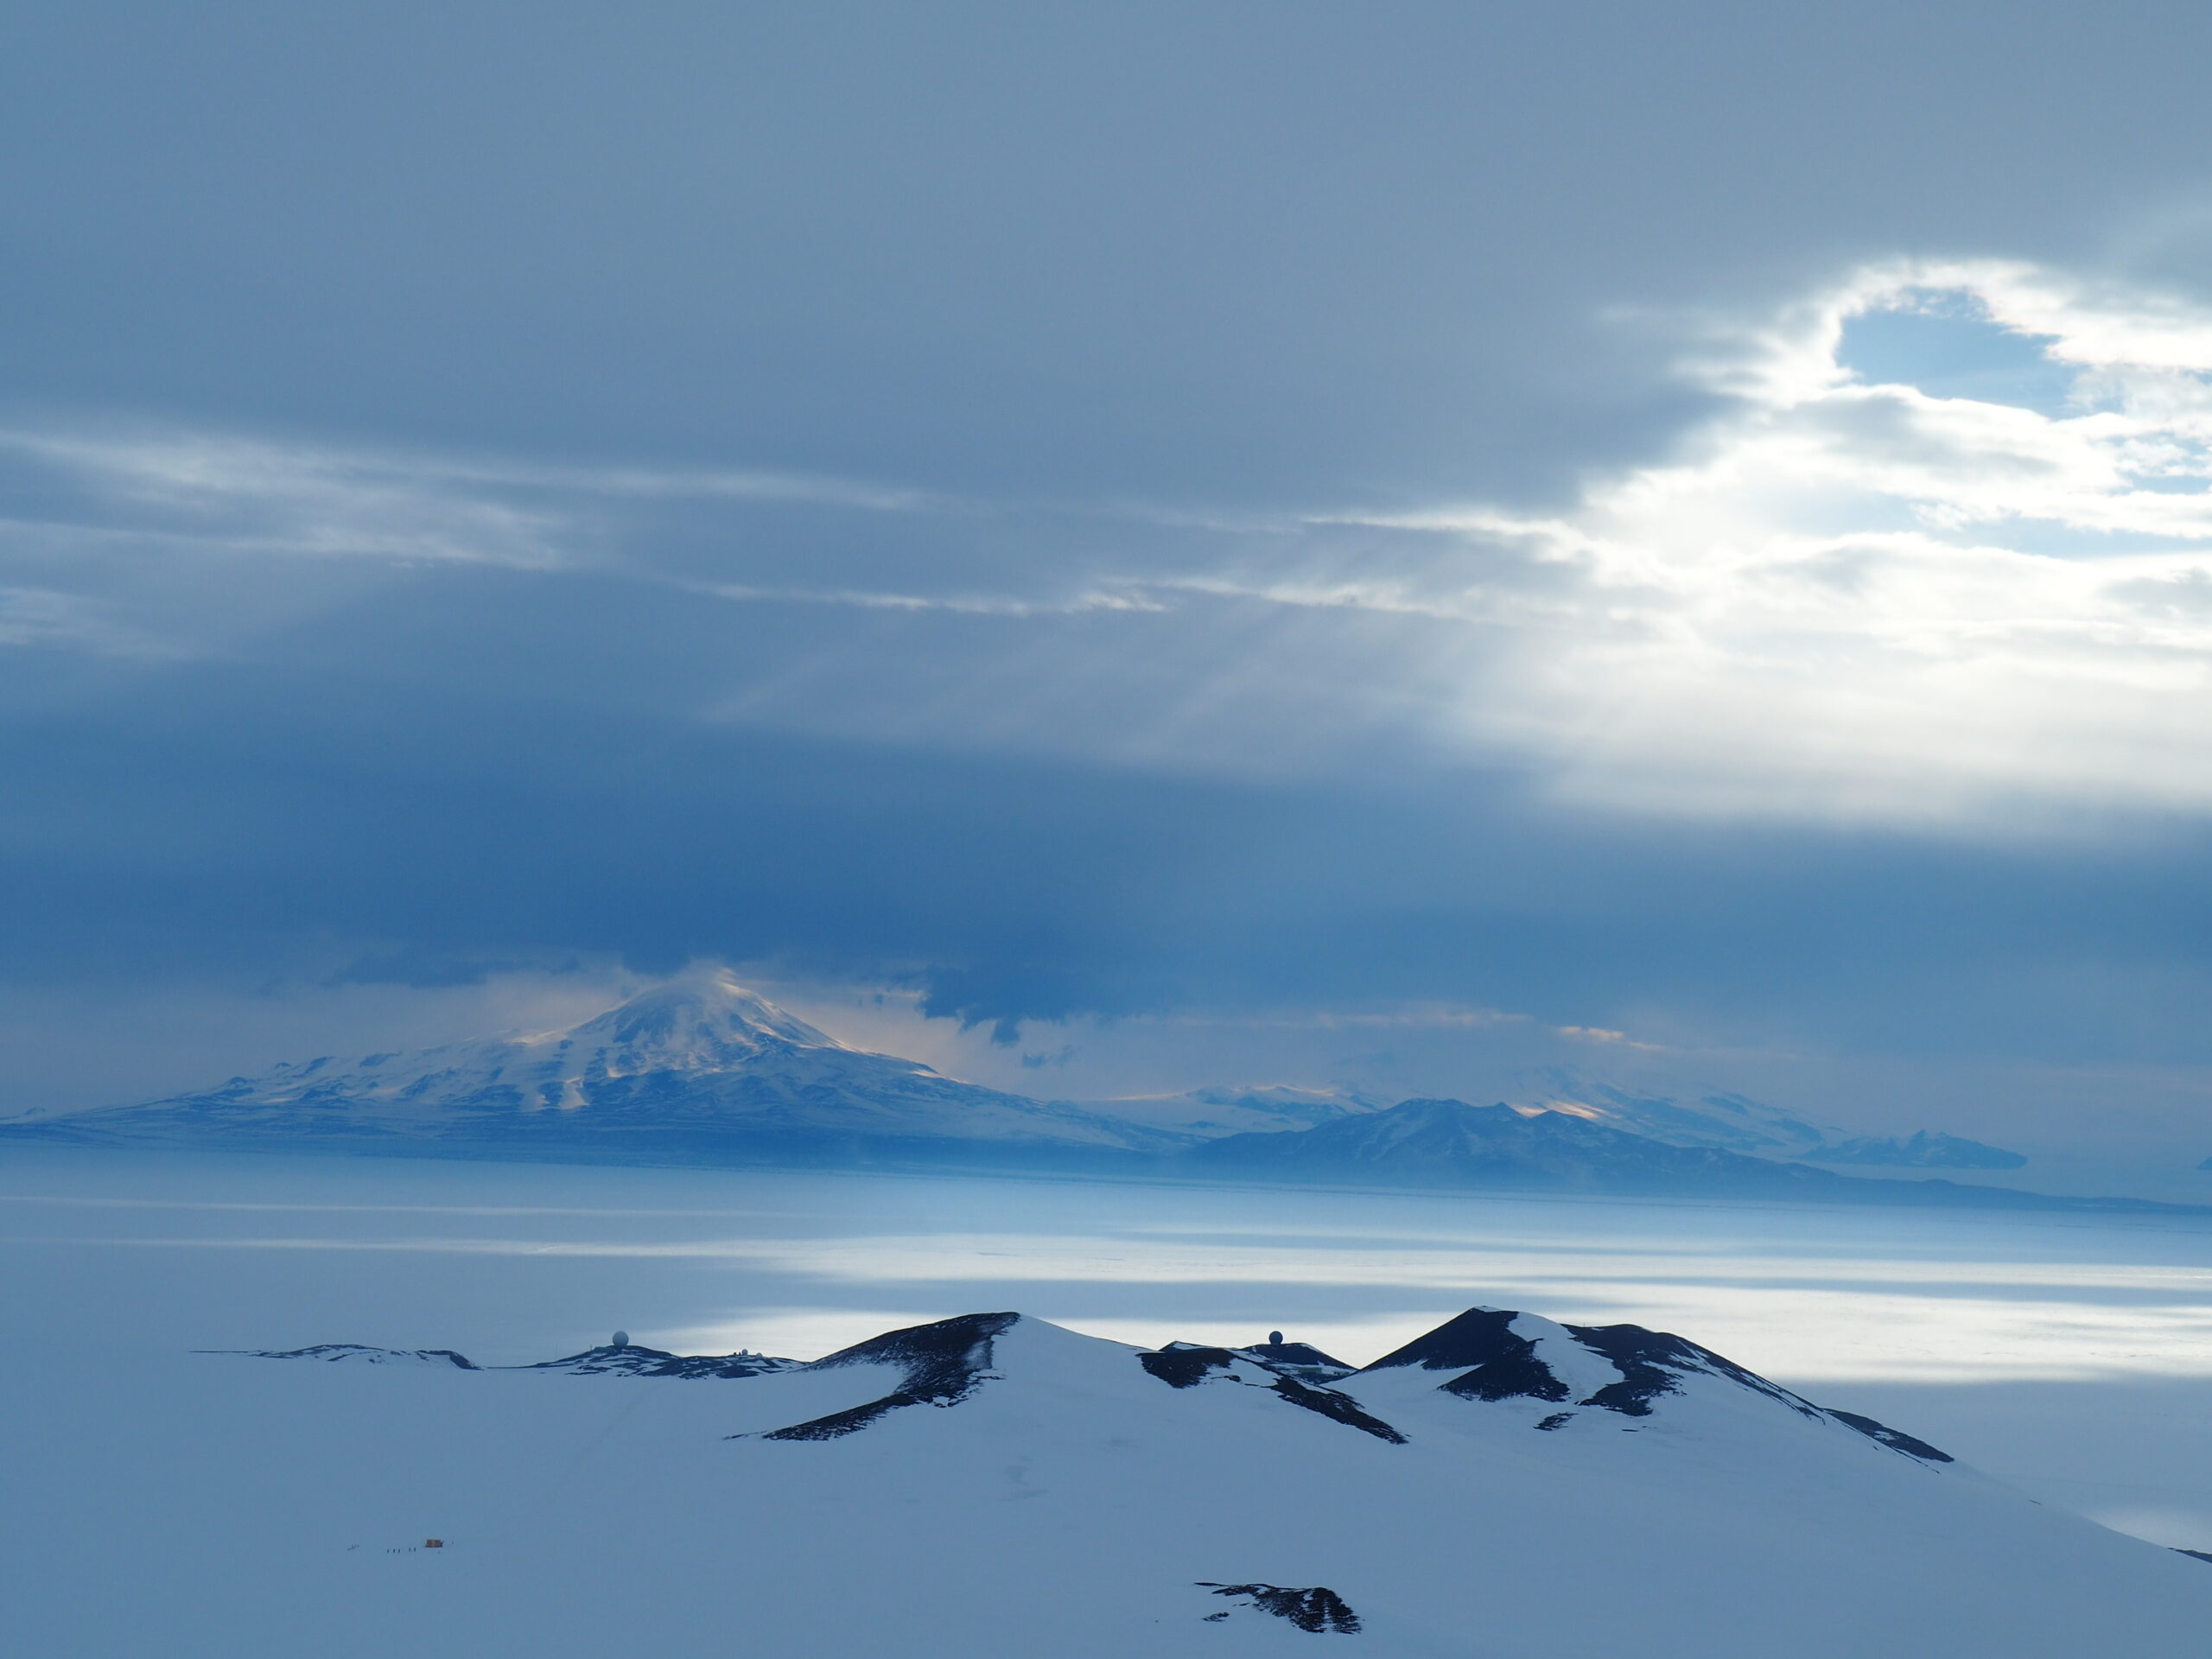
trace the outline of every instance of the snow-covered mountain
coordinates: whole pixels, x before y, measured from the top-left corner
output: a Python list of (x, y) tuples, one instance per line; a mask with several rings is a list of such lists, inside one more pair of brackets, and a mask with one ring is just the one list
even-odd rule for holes
[(1706, 1147), (1680, 1147), (1573, 1115), (1498, 1104), (1479, 1108), (1460, 1101), (1421, 1099), (1289, 1135), (1247, 1134), (1228, 1136), (1191, 1149), (1180, 1161), (1192, 1170), (1264, 1179), (1488, 1186), (1510, 1189), (1628, 1192), (1685, 1192), (1752, 1197), (1799, 1197), (1816, 1202), (1842, 1189), (1872, 1185), (1826, 1171)]
[(1942, 1181), (1853, 1178), (1813, 1166), (1700, 1146), (1678, 1146), (1573, 1114), (1499, 1103), (1482, 1108), (1461, 1101), (1419, 1099), (1291, 1134), (1247, 1132), (1191, 1147), (1173, 1161), (1177, 1173), (1222, 1179), (1659, 1196), (1700, 1196), (1835, 1204), (1881, 1203), (2060, 1210), (2124, 1210), (2202, 1213), (2199, 1207), (2133, 1199), (2060, 1197)]
[(1708, 1147), (1755, 1155), (1799, 1158), (1843, 1136), (1841, 1130), (1810, 1123), (1796, 1115), (1738, 1094), (1717, 1092), (1676, 1097), (1625, 1089), (1567, 1067), (1546, 1067), (1529, 1072), (1529, 1104), (1681, 1146)]
[(1814, 1160), (1827, 1163), (1897, 1168), (2004, 1169), (2023, 1167), (2029, 1160), (2021, 1154), (1966, 1138), (1923, 1130), (1906, 1137), (1847, 1137), (1803, 1155)]
[[(1567, 1066), (1531, 1068), (1510, 1103), (1524, 1116), (1549, 1112), (1679, 1148), (1705, 1148), (1772, 1160), (1900, 1169), (2012, 1169), (2028, 1161), (2018, 1154), (1959, 1136), (1924, 1130), (1900, 1137), (1856, 1136), (1838, 1127), (1820, 1124), (1739, 1093), (1710, 1090), (1673, 1096), (1625, 1088)], [(1389, 1103), (1349, 1086), (1319, 1089), (1285, 1085), (1210, 1086), (1173, 1095), (1124, 1096), (1078, 1103), (1107, 1115), (1208, 1141), (1234, 1135), (1304, 1130), (1384, 1110)]]
[(26, 1651), (275, 1658), (311, 1645), (332, 1659), (520, 1652), (543, 1659), (697, 1650), (1007, 1659), (1296, 1654), (1313, 1638), (1382, 1659), (1952, 1659), (1955, 1657), (2196, 1659), (2212, 1625), (2212, 1574), (2202, 1564), (2029, 1501), (1897, 1428), (1815, 1404), (1683, 1338), (1630, 1325), (1586, 1327), (1478, 1306), (1357, 1371), (1272, 1358), (1294, 1344), (1125, 1346), (1012, 1313), (974, 1313), (890, 1332), (820, 1359), (677, 1386), (654, 1368), (476, 1368), (202, 1358), (173, 1382), (191, 1432), (152, 1438), (141, 1485), (191, 1492), (189, 1529), (135, 1512), (101, 1534), (97, 1597), (34, 1528), (9, 1620)]
[(1704, 1147), (1759, 1156), (1881, 1167), (1911, 1168), (2004, 1169), (2022, 1167), (2028, 1160), (2019, 1154), (1955, 1135), (1923, 1130), (1905, 1138), (1854, 1136), (1835, 1126), (1814, 1124), (1794, 1114), (1738, 1093), (1713, 1090), (1679, 1097), (1624, 1089), (1567, 1067), (1546, 1067), (1529, 1072), (1529, 1104), (1682, 1147)]
[(10, 1133), (47, 1139), (462, 1150), (597, 1157), (775, 1157), (863, 1161), (899, 1150), (914, 1157), (969, 1149), (1103, 1154), (1165, 1151), (1191, 1140), (1075, 1106), (1033, 1100), (946, 1077), (917, 1061), (852, 1049), (760, 997), (717, 969), (664, 983), (571, 1029), (460, 1043), (428, 1050), (292, 1063), (202, 1092), (8, 1127)]
[[(0, 1140), (359, 1152), (574, 1161), (1008, 1168), (1207, 1179), (1321, 1180), (1624, 1192), (1674, 1192), (1846, 1202), (1997, 1203), (2021, 1208), (2082, 1204), (1941, 1182), (1907, 1185), (1844, 1176), (1784, 1158), (1786, 1151), (1852, 1163), (1890, 1161), (1879, 1144), (1844, 1139), (1738, 1096), (1713, 1096), (1695, 1109), (1558, 1075), (1581, 1099), (1491, 1108), (1421, 1100), (1389, 1108), (1356, 1091), (1260, 1084), (1088, 1103), (1037, 1100), (948, 1077), (917, 1061), (851, 1048), (770, 1003), (717, 968), (665, 982), (574, 1027), (347, 1058), (325, 1057), (155, 1102), (0, 1124)], [(2009, 1155), (1949, 1137), (1921, 1135), (1897, 1154), (1929, 1166), (1999, 1167)]]

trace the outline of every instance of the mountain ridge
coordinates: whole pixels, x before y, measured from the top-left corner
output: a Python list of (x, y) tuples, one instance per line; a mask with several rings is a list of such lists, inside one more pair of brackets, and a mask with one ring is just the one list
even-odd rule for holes
[[(1845, 1176), (1814, 1164), (1717, 1146), (1669, 1102), (1611, 1091), (1605, 1111), (1560, 1099), (1548, 1109), (1414, 1098), (1389, 1108), (1348, 1092), (1263, 1085), (1091, 1103), (1038, 1100), (944, 1076), (920, 1062), (850, 1047), (763, 998), (717, 967), (664, 982), (571, 1027), (340, 1059), (326, 1057), (156, 1101), (0, 1124), (0, 1140), (527, 1160), (836, 1168), (906, 1168), (1159, 1179), (1348, 1183), (1509, 1192), (1558, 1192), (2037, 1209), (2201, 1211), (2204, 1207), (2139, 1200), (2057, 1198), (1999, 1187)], [(1827, 1141), (1827, 1132), (1738, 1096), (1706, 1101), (1770, 1153), (1774, 1135)], [(1923, 1133), (1911, 1145), (1934, 1167), (1997, 1150)], [(1675, 1138), (1624, 1127), (1634, 1115), (1656, 1112)], [(1101, 1109), (1118, 1103), (1149, 1114), (1146, 1122)]]
[[(2212, 1577), (2174, 1553), (2035, 1503), (1900, 1428), (1815, 1403), (1684, 1337), (1632, 1325), (1583, 1326), (1478, 1304), (1359, 1369), (1317, 1382), (1295, 1373), (1313, 1351), (1294, 1343), (1137, 1347), (1011, 1311), (968, 1313), (890, 1331), (810, 1362), (779, 1361), (676, 1388), (652, 1379), (702, 1375), (661, 1364), (615, 1370), (442, 1363), (311, 1363), (340, 1344), (253, 1356), (252, 1369), (208, 1374), (198, 1414), (241, 1488), (214, 1570), (253, 1583), (279, 1536), (340, 1659), (392, 1651), (426, 1615), (450, 1650), (524, 1650), (552, 1659), (658, 1649), (742, 1615), (747, 1643), (782, 1651), (898, 1651), (922, 1659), (1122, 1659), (1127, 1654), (1261, 1654), (1308, 1634), (1354, 1636), (1379, 1659), (1487, 1653), (1654, 1659), (1839, 1659), (1974, 1652), (2050, 1659), (2092, 1651), (2194, 1659), (2212, 1616)], [(390, 1488), (437, 1523), (436, 1580), (391, 1577), (413, 1548), (351, 1554)], [(591, 1491), (550, 1503), (540, 1466), (573, 1465), (577, 1446), (604, 1450)], [(262, 1620), (234, 1637), (237, 1659), (274, 1659), (287, 1627)], [(273, 1502), (262, 1488), (305, 1459), (325, 1476)]]
[(1293, 1135), (1236, 1135), (1205, 1142), (1179, 1155), (1174, 1163), (1184, 1173), (1306, 1184), (1662, 1197), (1765, 1198), (1824, 1204), (1874, 1204), (2189, 1214), (2212, 1213), (2212, 1207), (2122, 1198), (2073, 1198), (1942, 1181), (1848, 1177), (1813, 1165), (1766, 1159), (1714, 1147), (1675, 1146), (1568, 1114), (1525, 1111), (1503, 1103), (1481, 1108), (1458, 1100), (1419, 1098), (1375, 1113), (1323, 1124)]

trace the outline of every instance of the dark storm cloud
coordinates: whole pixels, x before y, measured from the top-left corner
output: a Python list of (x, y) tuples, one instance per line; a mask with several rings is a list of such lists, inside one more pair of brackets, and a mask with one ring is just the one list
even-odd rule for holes
[[(258, 661), (130, 666), (9, 725), (9, 974), (248, 970), (302, 938), (365, 941), (347, 977), (464, 982), (487, 954), (539, 962), (564, 951), (613, 952), (651, 971), (712, 954), (924, 986), (934, 1011), (986, 1022), (1190, 1007), (1369, 1007), (1437, 997), (1529, 1011), (1542, 1019), (1745, 1040), (1840, 1041), (2051, 1054), (2202, 1058), (2187, 1009), (2203, 991), (2202, 840), (2004, 854), (1881, 835), (1655, 824), (1564, 814), (1532, 796), (1526, 776), (1389, 764), (1276, 780), (1198, 777), (1062, 758), (967, 753), (707, 723), (679, 712), (703, 688), (814, 654), (843, 616), (808, 607), (703, 607), (667, 590), (518, 573), (445, 569), (259, 644)], [(959, 653), (976, 618), (899, 617), (877, 644), (902, 656)]]
[(1707, 302), (1903, 245), (2071, 255), (2104, 238), (2115, 214), (2197, 187), (2203, 130), (2192, 64), (2207, 25), (2191, 8), (2044, 14), (2029, 29), (1976, 9), (1693, 7), (1320, 6), (404, 5), (359, 10), (78, 3), (17, 9), (0, 104), (10, 151), (11, 390), (30, 400), (575, 455), (785, 465), (1001, 492), (1122, 490), (1215, 500), (1443, 486), (1522, 494), (1612, 457), (1679, 416), (1680, 399), (1649, 373), (1656, 343), (1599, 339), (1592, 318), (1605, 304)]
[[(704, 954), (924, 986), (931, 1010), (986, 1024), (1180, 1007), (1362, 1007), (1434, 998), (1716, 1040), (2199, 1059), (2207, 893), (2196, 827), (2094, 810), (2046, 839), (1572, 806), (1541, 746), (1459, 741), (1557, 658), (1542, 632), (1588, 596), (1562, 557), (1420, 524), (1422, 512), (1471, 499), (1566, 512), (1586, 481), (1669, 453), (1726, 398), (1672, 369), (1697, 316), (1764, 315), (1862, 259), (1955, 251), (2158, 273), (2199, 250), (2203, 15), (2183, 8), (2037, 19), (1965, 8), (999, 7), (103, 6), (21, 8), (0, 79), (10, 306), (0, 320), (0, 751), (5, 972), (21, 980), (272, 973), (312, 942), (350, 979), (434, 986), (596, 952), (652, 970)], [(1605, 593), (1590, 608), (1624, 640), (1666, 627)]]

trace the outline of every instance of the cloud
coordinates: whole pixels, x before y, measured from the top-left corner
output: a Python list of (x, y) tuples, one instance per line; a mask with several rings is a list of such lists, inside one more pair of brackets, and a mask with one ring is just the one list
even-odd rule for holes
[[(1724, 400), (1719, 412), (1680, 434), (1666, 458), (1592, 480), (1569, 510), (1537, 518), (1484, 505), (1327, 518), (1449, 539), (1452, 550), (1382, 575), (1327, 558), (1289, 576), (1211, 575), (1187, 584), (1302, 607), (1355, 608), (1463, 624), (1459, 691), (1437, 710), (1440, 738), (1493, 756), (1518, 753), (1547, 770), (1560, 796), (1614, 808), (1962, 827), (1982, 832), (2058, 827), (2090, 811), (2212, 808), (2212, 619), (2200, 603), (2212, 560), (2212, 313), (2177, 298), (2089, 286), (2018, 263), (1893, 264), (1869, 268), (1751, 323), (1705, 321), (1681, 372)], [(1903, 378), (1868, 380), (1848, 359), (1854, 324), (1902, 314), (2016, 346), (2068, 385), (2065, 406), (2050, 411), (1991, 397), (1937, 395)]]
[[(1559, 799), (1615, 810), (1900, 824), (1981, 834), (2078, 829), (2087, 815), (2212, 808), (2212, 717), (2200, 714), (2212, 639), (2212, 314), (2188, 301), (2017, 261), (1889, 262), (1865, 266), (1762, 312), (1661, 317), (1684, 340), (1676, 376), (1708, 402), (1649, 461), (1593, 475), (1557, 511), (1407, 501), (1384, 511), (993, 499), (772, 469), (575, 465), (389, 452), (173, 429), (15, 429), (0, 445), (61, 497), (9, 538), (54, 560), (119, 547), (155, 560), (214, 549), (229, 559), (344, 556), (392, 568), (450, 563), (644, 582), (718, 602), (972, 620), (956, 661), (858, 632), (728, 685), (710, 716), (799, 731), (1065, 754), (1195, 769), (1329, 769), (1362, 744), (1425, 753), (1440, 762), (1527, 767)], [(188, 622), (111, 613), (50, 578), (1, 638), (117, 650), (126, 638), (187, 646)]]
[(39, 588), (0, 587), (0, 646), (40, 646), (79, 649), (115, 657), (158, 657), (166, 653), (160, 643), (118, 620), (99, 601), (81, 594)]
[(245, 553), (448, 561), (546, 569), (613, 563), (594, 543), (594, 505), (623, 501), (729, 501), (786, 504), (898, 513), (949, 507), (925, 493), (832, 478), (755, 470), (568, 467), (448, 457), (261, 438), (179, 427), (123, 429), (113, 426), (0, 430), (0, 453), (40, 474), (47, 485), (74, 486), (69, 501), (48, 519), (15, 519), (8, 527), (16, 535), (137, 537)]
[(816, 648), (740, 677), (710, 702), (709, 717), (783, 729), (1215, 771), (1328, 772), (1361, 747), (1422, 753), (1437, 763), (1524, 768), (1558, 799), (1605, 810), (1899, 825), (1974, 835), (2070, 832), (2109, 816), (2212, 809), (2212, 313), (2188, 300), (2018, 261), (1895, 261), (1870, 264), (1759, 311), (1644, 316), (1683, 339), (1675, 377), (1706, 401), (1651, 460), (1594, 474), (1557, 510), (1404, 500), (1385, 510), (993, 498), (766, 469), (616, 467), (415, 456), (202, 434), (13, 434), (0, 447), (79, 484), (85, 531), (219, 544), (231, 556), (350, 555), (397, 566), (428, 561), (647, 582), (713, 601), (972, 623), (953, 654), (874, 631), (810, 631)]
[[(510, 459), (445, 456), (186, 429), (83, 425), (0, 431), (0, 464), (12, 464), (14, 493), (39, 500), (44, 511), (0, 520), (0, 556), (53, 563), (79, 581), (93, 560), (194, 561), (202, 589), (238, 583), (262, 590), (302, 582), (268, 561), (342, 562), (397, 569), (437, 564), (477, 565), (548, 575), (616, 576), (734, 604), (791, 605), (1010, 619), (1165, 610), (1179, 597), (1151, 593), (1141, 574), (1065, 569), (1058, 561), (961, 553), (1012, 532), (1030, 547), (1065, 531), (1069, 518), (1145, 524), (1153, 514), (1111, 508), (1080, 512), (1021, 500), (992, 503), (847, 479), (769, 470), (540, 464)], [(156, 635), (84, 620), (99, 602), (59, 589), (27, 591), (0, 639), (117, 649), (127, 636), (149, 644)], [(208, 630), (188, 619), (191, 600), (173, 592), (165, 623), (169, 649), (188, 652)], [(871, 524), (854, 550), (855, 523), (893, 520), (897, 552), (878, 550), (885, 532)], [(934, 538), (953, 556), (916, 560), (911, 546)], [(78, 624), (34, 620), (67, 604)]]
[(17, 432), (0, 433), (0, 450), (74, 485), (93, 522), (16, 522), (18, 537), (48, 527), (61, 534), (96, 528), (118, 537), (138, 535), (231, 552), (472, 562), (546, 569), (562, 563), (558, 518), (459, 486), (467, 481), (443, 469), (321, 446), (277, 443), (207, 432)]

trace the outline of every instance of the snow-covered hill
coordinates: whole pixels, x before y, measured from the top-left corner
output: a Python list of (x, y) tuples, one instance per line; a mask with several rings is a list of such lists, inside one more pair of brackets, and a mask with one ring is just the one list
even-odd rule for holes
[(1625, 1089), (1567, 1067), (1548, 1067), (1530, 1072), (1528, 1105), (1602, 1124), (1683, 1147), (1706, 1147), (1773, 1158), (1897, 1168), (2005, 1169), (2020, 1167), (2029, 1160), (2019, 1154), (1958, 1136), (1923, 1130), (1906, 1137), (1855, 1136), (1839, 1128), (1811, 1123), (1801, 1116), (1738, 1093), (1712, 1090), (1681, 1096)]
[(2200, 1212), (2202, 1207), (2134, 1199), (2061, 1197), (1933, 1179), (1911, 1181), (1847, 1177), (1825, 1168), (1701, 1146), (1678, 1146), (1572, 1114), (1498, 1104), (1482, 1107), (1455, 1100), (1418, 1099), (1294, 1133), (1244, 1133), (1203, 1142), (1179, 1154), (1172, 1166), (1178, 1173), (1211, 1179), (1523, 1192), (1698, 1196), (1832, 1204), (1902, 1204), (2029, 1209)]
[(1812, 1404), (1686, 1340), (1634, 1326), (1578, 1327), (1478, 1307), (1357, 1372), (1274, 1362), (1266, 1345), (1132, 1348), (1010, 1313), (976, 1313), (889, 1333), (817, 1361), (712, 1379), (663, 1369), (314, 1363), (329, 1350), (271, 1358), (179, 1357), (162, 1423), (82, 1425), (104, 1467), (124, 1457), (133, 1502), (105, 1505), (35, 1458), (54, 1491), (14, 1551), (9, 1628), (27, 1652), (234, 1659), (528, 1654), (537, 1659), (696, 1651), (1017, 1659), (1345, 1652), (1391, 1659), (1892, 1659), (2196, 1658), (2212, 1624), (2212, 1569), (2024, 1499), (1902, 1432)]
[(1796, 1115), (1736, 1093), (1710, 1092), (1683, 1097), (1623, 1088), (1569, 1067), (1548, 1067), (1529, 1073), (1529, 1104), (1681, 1146), (1707, 1147), (1751, 1154), (1789, 1158), (1802, 1157), (1841, 1137), (1844, 1131), (1808, 1122)]
[(1295, 1135), (1244, 1134), (1224, 1137), (1192, 1149), (1182, 1160), (1193, 1169), (1268, 1179), (1482, 1185), (1509, 1189), (1631, 1192), (1668, 1191), (1820, 1199), (1845, 1187), (1873, 1186), (1819, 1169), (1700, 1146), (1681, 1147), (1570, 1113), (1418, 1098), (1384, 1110), (1323, 1124)]
[(463, 1149), (601, 1157), (770, 1157), (861, 1162), (899, 1148), (914, 1156), (964, 1147), (1101, 1154), (1167, 1151), (1191, 1140), (1067, 1104), (1041, 1102), (949, 1078), (917, 1061), (851, 1049), (747, 989), (720, 969), (671, 981), (570, 1029), (467, 1042), (413, 1052), (311, 1059), (194, 1094), (9, 1127), (10, 1133), (58, 1140)]
[(1425, 1098), (1406, 1101), (1389, 1109), (1323, 1124), (1298, 1135), (1240, 1134), (1194, 1147), (1179, 1160), (1183, 1167), (1225, 1178), (1620, 1193), (1699, 1193), (1714, 1196), (1847, 1202), (1862, 1196), (1910, 1198), (1901, 1183), (1855, 1180), (1828, 1171), (1700, 1146), (1680, 1147), (1572, 1114)]

